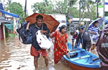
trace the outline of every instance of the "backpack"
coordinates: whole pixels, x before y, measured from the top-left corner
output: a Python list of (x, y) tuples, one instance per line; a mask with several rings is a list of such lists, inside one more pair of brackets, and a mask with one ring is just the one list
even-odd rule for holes
[[(97, 46), (97, 51), (99, 55), (100, 60), (101, 58), (100, 68), (105, 68), (107, 69), (108, 68), (108, 24), (106, 25), (105, 25), (101, 34), (98, 39), (96, 46)], [(106, 70), (104, 69), (103, 69), (101, 70)], [(106, 68), (106, 67), (107, 67), (107, 68)]]
[(21, 25), (21, 27), (17, 29), (17, 31), (19, 35), (19, 40), (22, 40), (22, 43), (25, 44), (31, 44), (32, 42), (32, 35), (31, 30), (26, 30), (27, 22), (22, 22)]

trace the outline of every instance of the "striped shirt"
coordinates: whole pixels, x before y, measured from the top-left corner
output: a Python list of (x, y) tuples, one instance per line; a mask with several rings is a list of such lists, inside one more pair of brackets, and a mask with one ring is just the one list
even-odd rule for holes
[(93, 26), (89, 28), (89, 31), (97, 33), (95, 34), (90, 34), (92, 38), (93, 37), (96, 38), (97, 36), (97, 39), (99, 35), (98, 30), (99, 32), (99, 27), (95, 27)]

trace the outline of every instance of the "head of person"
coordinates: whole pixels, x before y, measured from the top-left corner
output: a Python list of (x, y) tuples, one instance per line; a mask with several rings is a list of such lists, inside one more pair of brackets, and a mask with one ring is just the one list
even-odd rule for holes
[(105, 23), (106, 26), (108, 23)]
[(59, 28), (60, 33), (65, 34), (67, 30), (67, 27), (64, 25), (63, 25), (60, 27)]
[(71, 35), (74, 36), (78, 33), (75, 32), (70, 32)]
[(36, 18), (36, 22), (38, 26), (41, 26), (43, 22), (43, 16), (42, 15), (38, 15)]
[(95, 21), (93, 24), (94, 27), (97, 27), (98, 25), (98, 21)]
[(83, 33), (84, 27), (85, 26), (80, 26), (78, 27), (79, 33)]

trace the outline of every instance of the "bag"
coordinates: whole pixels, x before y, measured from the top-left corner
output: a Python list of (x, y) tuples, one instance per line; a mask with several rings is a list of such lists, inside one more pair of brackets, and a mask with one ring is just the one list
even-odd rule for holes
[(17, 29), (17, 31), (19, 35), (19, 41), (21, 39), (23, 44), (31, 44), (32, 42), (32, 34), (30, 30), (26, 30), (27, 23), (26, 22), (22, 22), (21, 25), (21, 27)]
[(50, 41), (48, 39), (45, 35), (41, 33), (41, 30), (38, 30), (36, 33), (36, 39), (39, 45), (42, 49), (48, 49), (53, 46), (53, 43)]
[(108, 66), (108, 24), (106, 25), (105, 26), (100, 36), (99, 37), (99, 38), (96, 45), (97, 47), (97, 51), (99, 55), (100, 61), (101, 59), (100, 67), (102, 70), (106, 70), (102, 68), (106, 68), (107, 70)]

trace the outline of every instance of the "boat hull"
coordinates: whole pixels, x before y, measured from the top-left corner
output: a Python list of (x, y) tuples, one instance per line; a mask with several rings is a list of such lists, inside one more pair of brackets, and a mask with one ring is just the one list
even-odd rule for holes
[(99, 70), (99, 68), (89, 68), (76, 65), (71, 63), (64, 59), (63, 59), (67, 65), (71, 68), (73, 69), (71, 70)]

